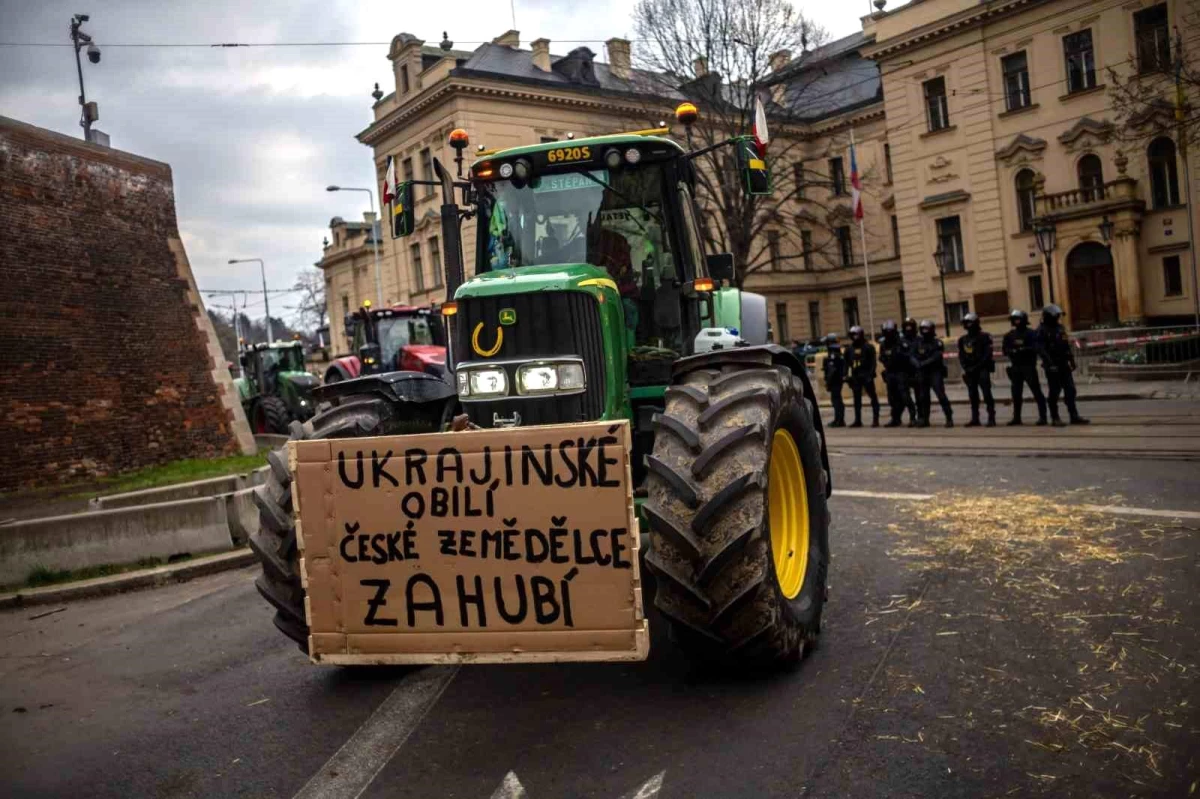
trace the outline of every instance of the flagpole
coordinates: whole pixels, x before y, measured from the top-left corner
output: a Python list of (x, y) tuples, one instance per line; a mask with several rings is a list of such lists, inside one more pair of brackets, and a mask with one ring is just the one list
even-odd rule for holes
[[(864, 272), (867, 296), (870, 329), (869, 338), (873, 341), (877, 331), (875, 324), (873, 310), (873, 300), (871, 291), (869, 265), (866, 245), (864, 213), (864, 218), (859, 218), (860, 234), (864, 266)], [(850, 133), (850, 139), (852, 150), (855, 146), (854, 132), (852, 127)], [(859, 201), (862, 202), (861, 191)]]

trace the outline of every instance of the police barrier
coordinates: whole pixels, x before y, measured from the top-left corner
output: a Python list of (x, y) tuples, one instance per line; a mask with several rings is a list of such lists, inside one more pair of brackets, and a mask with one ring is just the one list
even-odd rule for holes
[(1200, 378), (1200, 329), (1193, 326), (1171, 327), (1131, 327), (1112, 329), (1078, 331), (1071, 334), (1076, 356), (1078, 379), (1090, 383), (1105, 379), (1136, 380), (1170, 380)]

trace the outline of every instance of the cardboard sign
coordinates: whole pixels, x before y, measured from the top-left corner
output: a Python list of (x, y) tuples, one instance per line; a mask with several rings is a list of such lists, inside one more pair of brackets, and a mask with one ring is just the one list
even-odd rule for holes
[(384, 437), (290, 442), (289, 450), (312, 661), (339, 664), (640, 660), (648, 654), (647, 624), (642, 611), (637, 529), (630, 476), (631, 435), (628, 422), (591, 423)]

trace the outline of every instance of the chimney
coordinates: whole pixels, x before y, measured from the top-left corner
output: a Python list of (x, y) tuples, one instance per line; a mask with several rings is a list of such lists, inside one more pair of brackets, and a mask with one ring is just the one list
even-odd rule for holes
[(540, 38), (535, 40), (531, 43), (532, 55), (532, 62), (535, 67), (542, 71), (549, 72), (551, 68), (550, 54), (549, 50), (550, 46), (550, 40), (545, 38)]
[(632, 73), (631, 67), (630, 44), (629, 40), (618, 38), (612, 38), (606, 41), (610, 71), (614, 77), (623, 80), (629, 80)]
[(494, 44), (505, 46), (516, 49), (519, 48), (519, 31), (515, 30), (509, 30), (492, 40)]
[(703, 56), (699, 56), (693, 62), (695, 77), (700, 78), (708, 74), (708, 63), (707, 58)]
[(772, 54), (769, 58), (769, 63), (770, 69), (775, 73), (790, 63), (791, 57), (790, 49), (782, 49)]

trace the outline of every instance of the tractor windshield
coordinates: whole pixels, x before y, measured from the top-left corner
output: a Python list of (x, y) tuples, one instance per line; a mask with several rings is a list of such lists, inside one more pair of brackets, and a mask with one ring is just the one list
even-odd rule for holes
[(615, 170), (600, 169), (544, 175), (519, 188), (511, 181), (479, 182), (477, 256), (478, 272), (526, 266), (588, 263), (608, 270), (624, 297), (638, 297), (678, 278), (664, 214), (662, 168), (653, 166)]
[(435, 345), (434, 334), (429, 320), (426, 316), (403, 317), (396, 316), (378, 319), (378, 333), (382, 359), (385, 364), (397, 363), (397, 356), (402, 348), (412, 345)]
[(304, 362), (301, 347), (297, 346), (282, 348), (270, 348), (262, 350), (262, 360), (264, 372), (293, 372), (304, 371)]

